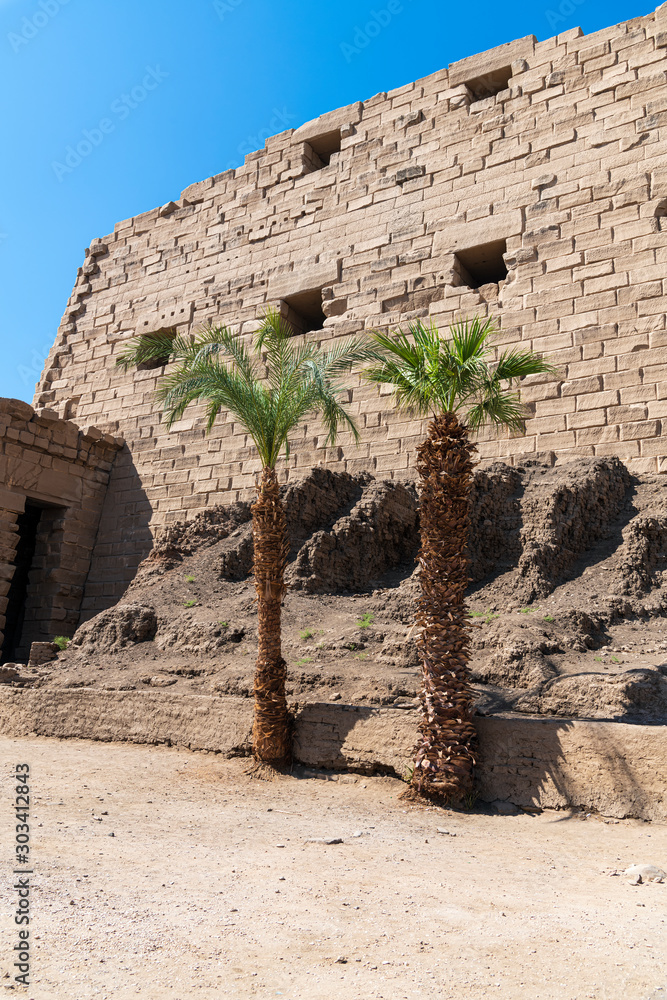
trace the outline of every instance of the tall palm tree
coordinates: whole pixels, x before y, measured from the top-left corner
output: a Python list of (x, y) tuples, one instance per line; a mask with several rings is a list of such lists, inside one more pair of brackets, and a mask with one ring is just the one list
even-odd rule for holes
[(251, 343), (223, 326), (209, 328), (194, 337), (146, 336), (136, 339), (118, 356), (117, 364), (126, 370), (134, 365), (167, 358), (175, 363), (158, 381), (157, 399), (163, 406), (168, 428), (181, 417), (191, 402), (204, 402), (209, 432), (222, 410), (230, 414), (249, 432), (263, 465), (256, 499), (252, 506), (255, 586), (257, 592), (259, 645), (254, 684), (255, 707), (253, 733), (253, 752), (256, 759), (278, 767), (290, 758), (290, 732), (285, 693), (286, 665), (281, 653), (281, 604), (285, 591), (284, 576), (288, 551), (286, 519), (275, 468), (283, 450), (288, 456), (290, 435), (308, 415), (320, 414), (328, 434), (327, 443), (334, 444), (340, 425), (346, 426), (358, 441), (359, 433), (344, 405), (348, 390), (339, 382), (356, 364), (370, 361), (371, 348), (359, 339), (337, 343), (327, 350), (294, 337), (294, 332), (276, 310), (269, 310)]
[(527, 375), (556, 371), (553, 366), (529, 350), (516, 348), (501, 352), (494, 364), (491, 340), (497, 331), (492, 319), (473, 318), (450, 326), (450, 339), (444, 340), (435, 327), (416, 322), (405, 332), (370, 334), (378, 352), (376, 361), (364, 374), (370, 382), (394, 386), (393, 397), (399, 409), (431, 418), (427, 438), (417, 449), (417, 468), (420, 479), (421, 593), (416, 615), (422, 672), (420, 735), (415, 750), (411, 793), (447, 801), (458, 801), (471, 791), (476, 751), (476, 731), (472, 720), (474, 708), (468, 673), (470, 627), (464, 597), (468, 582), (468, 557), (469, 513), (475, 446), (468, 437), (487, 422), (516, 431), (523, 430), (525, 411), (519, 399), (518, 382)]

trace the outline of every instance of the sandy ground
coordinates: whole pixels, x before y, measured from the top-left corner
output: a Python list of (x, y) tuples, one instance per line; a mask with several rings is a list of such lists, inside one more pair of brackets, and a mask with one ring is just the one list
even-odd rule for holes
[[(282, 997), (286, 1000), (400, 1000), (404, 998), (495, 998), (499, 1000), (659, 1000), (667, 997), (664, 945), (667, 938), (667, 884), (632, 885), (607, 873), (641, 861), (667, 867), (667, 828), (634, 821), (616, 822), (559, 813), (507, 816), (405, 807), (398, 797), (404, 786), (397, 779), (297, 774), (269, 782), (249, 779), (246, 761), (162, 748), (43, 739), (0, 740), (2, 877), (0, 997), (48, 1000), (143, 997), (154, 1000)], [(14, 987), (11, 980), (13, 795), (12, 772), (17, 762), (30, 763), (33, 794), (33, 985), (28, 989)], [(307, 842), (339, 836), (344, 843)]]

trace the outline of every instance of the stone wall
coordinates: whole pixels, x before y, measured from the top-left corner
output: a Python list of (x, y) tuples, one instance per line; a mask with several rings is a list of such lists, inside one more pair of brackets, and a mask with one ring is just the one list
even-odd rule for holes
[[(10, 591), (16, 574), (17, 548), (21, 529), (32, 534), (30, 551), (22, 555), (28, 585), (13, 599), (23, 605), (25, 620), (15, 658), (26, 661), (31, 641), (50, 640), (57, 634), (71, 635), (78, 624), (84, 591), (97, 538), (99, 522), (113, 460), (123, 441), (91, 427), (82, 429), (47, 409), (34, 410), (27, 402), (0, 398), (0, 646), (4, 640)], [(25, 513), (31, 511), (35, 517), (32, 523)]]
[[(211, 321), (252, 333), (267, 305), (278, 305), (309, 336), (328, 340), (376, 327), (394, 327), (418, 317), (445, 327), (458, 316), (493, 313), (500, 327), (499, 347), (523, 345), (548, 354), (561, 368), (561, 378), (530, 377), (522, 390), (530, 411), (525, 437), (484, 432), (479, 451), (485, 460), (554, 451), (561, 457), (617, 454), (636, 472), (667, 471), (663, 423), (667, 416), (667, 168), (664, 157), (667, 124), (667, 4), (654, 13), (586, 36), (577, 28), (540, 43), (532, 35), (459, 62), (416, 82), (324, 115), (271, 138), (240, 167), (189, 186), (177, 200), (125, 221), (89, 247), (35, 396), (36, 404), (125, 436), (130, 450), (112, 476), (113, 516), (107, 515), (94, 572), (104, 584), (91, 607), (114, 603), (151, 541), (144, 524), (134, 538), (129, 566), (118, 540), (118, 523), (132, 530), (138, 515), (154, 526), (190, 516), (204, 506), (248, 496), (259, 468), (255, 453), (242, 428), (224, 415), (207, 439), (201, 413), (193, 409), (167, 434), (152, 397), (161, 368), (122, 373), (113, 362), (132, 336), (170, 330), (186, 333)], [(363, 434), (360, 448), (344, 433), (337, 448), (327, 448), (317, 422), (302, 429), (281, 474), (285, 479), (318, 464), (390, 477), (409, 477), (423, 424), (395, 414), (386, 395), (351, 378), (348, 397)]]
[[(508, 801), (525, 808), (575, 808), (619, 818), (633, 817), (660, 822), (667, 822), (667, 799), (664, 776), (667, 765), (667, 731), (666, 727), (558, 719), (515, 717), (475, 717), (480, 741), (480, 758), (476, 772), (476, 788), (481, 802)], [(228, 756), (249, 753), (252, 727), (252, 699), (175, 694), (162, 691), (105, 691), (90, 689), (18, 689), (0, 685), (0, 735), (9, 736), (35, 735), (170, 745), (219, 752)], [(295, 761), (317, 768), (404, 775), (410, 765), (418, 722), (417, 711), (318, 703), (305, 705), (296, 713), (293, 752)]]

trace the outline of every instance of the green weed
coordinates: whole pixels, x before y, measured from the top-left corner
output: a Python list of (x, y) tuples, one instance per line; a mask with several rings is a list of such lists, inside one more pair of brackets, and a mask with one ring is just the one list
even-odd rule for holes
[(191, 575), (186, 575), (185, 578), (185, 582), (189, 584), (194, 583), (195, 581), (195, 577)]
[(363, 613), (361, 619), (356, 622), (357, 627), (363, 629), (369, 628), (372, 624), (374, 620), (374, 615), (370, 613)]
[(186, 608), (190, 608), (194, 607), (197, 603), (197, 599), (191, 599), (185, 602), (184, 602), (183, 606)]
[(554, 622), (555, 620), (554, 616), (548, 615), (547, 615), (543, 617), (543, 620), (550, 623)]
[(311, 662), (312, 658), (310, 657), (303, 657), (296, 661), (296, 666), (299, 666), (304, 665)]
[(226, 621), (219, 621), (218, 623), (223, 629), (227, 629), (229, 627), (229, 623)]
[(533, 613), (535, 609), (530, 607), (525, 607), (527, 608), (523, 608), (519, 609), (521, 614), (528, 614)]
[(611, 662), (616, 663), (618, 663), (617, 664), (621, 662), (617, 657), (613, 656), (611, 656)]
[(69, 645), (71, 640), (67, 637), (63, 636), (56, 636), (53, 641), (60, 651), (66, 650)]
[(300, 632), (300, 638), (305, 641), (313, 637), (313, 632), (308, 628)]

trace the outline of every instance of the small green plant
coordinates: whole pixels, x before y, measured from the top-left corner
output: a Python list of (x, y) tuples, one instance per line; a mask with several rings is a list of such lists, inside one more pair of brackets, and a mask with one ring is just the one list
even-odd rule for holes
[(186, 583), (190, 584), (195, 582), (195, 577), (191, 575), (185, 575), (185, 579)]
[(327, 645), (323, 642), (321, 642), (317, 644), (315, 648), (319, 650), (321, 650), (325, 649), (325, 645)]
[(65, 651), (69, 645), (71, 640), (67, 637), (63, 636), (56, 636), (52, 642), (58, 647), (59, 651)]
[(307, 628), (300, 632), (300, 638), (305, 641), (313, 637), (313, 632)]
[(229, 623), (226, 621), (219, 621), (218, 623), (223, 629), (227, 629), (229, 627)]
[(544, 616), (543, 615), (543, 620), (550, 623), (555, 621), (555, 620), (554, 616), (548, 615)]
[(353, 658), (358, 659), (359, 659), (363, 660), (367, 658), (369, 654), (365, 653), (360, 653)]
[(191, 599), (185, 602), (184, 602), (183, 606), (186, 608), (190, 608), (194, 607), (197, 603), (197, 599)]
[(611, 656), (611, 662), (616, 663), (618, 663), (617, 664), (621, 662), (617, 657), (613, 656)]
[(299, 666), (307, 664), (311, 662), (312, 658), (310, 657), (303, 657), (296, 661), (296, 666)]
[(500, 617), (499, 613), (495, 613), (488, 611), (486, 615), (484, 620), (486, 624), (489, 624), (491, 621)]
[(372, 624), (374, 620), (374, 615), (371, 613), (363, 613), (360, 620), (356, 622), (357, 627), (364, 629), (369, 628)]
[(469, 611), (468, 613), (468, 617), (475, 618), (484, 618), (485, 616), (485, 612), (475, 611)]
[(404, 782), (408, 784), (411, 782), (414, 774), (414, 764), (407, 766), (405, 771), (401, 777)]
[(463, 803), (463, 808), (467, 811), (471, 811), (474, 807), (477, 800), (479, 796), (479, 794), (475, 789), (464, 796)]
[(594, 658), (596, 662), (600, 662), (600, 663), (604, 662), (602, 657), (596, 656)]
[(525, 607), (527, 608), (523, 608), (519, 609), (521, 614), (528, 614), (533, 613), (535, 609), (530, 607)]

